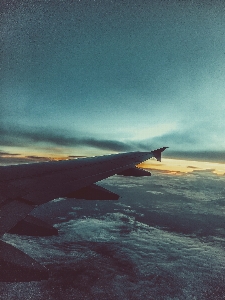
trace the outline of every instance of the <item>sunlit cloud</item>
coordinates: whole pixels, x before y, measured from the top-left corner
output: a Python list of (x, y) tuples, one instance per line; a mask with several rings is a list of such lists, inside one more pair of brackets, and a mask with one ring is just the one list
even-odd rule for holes
[(164, 158), (161, 163), (155, 162), (151, 160), (149, 160), (139, 165), (139, 167), (144, 168), (146, 168), (154, 170), (159, 170), (172, 173), (190, 173), (194, 171), (209, 171), (218, 175), (222, 175), (225, 174), (225, 164), (219, 163), (210, 162), (194, 161), (184, 160), (172, 159), (168, 159)]

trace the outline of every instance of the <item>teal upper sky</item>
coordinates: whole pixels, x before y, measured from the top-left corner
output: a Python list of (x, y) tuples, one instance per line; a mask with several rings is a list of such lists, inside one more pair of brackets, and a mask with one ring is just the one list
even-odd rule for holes
[(176, 151), (187, 156), (189, 152), (210, 153), (217, 151), (225, 152), (225, 124), (224, 120), (225, 104), (225, 5), (223, 1), (191, 1), (107, 1), (91, 0), (85, 1), (11, 1), (3, 0), (1, 6), (2, 23), (1, 32), (3, 43), (1, 55), (0, 126), (0, 150), (12, 152), (20, 149), (38, 149), (49, 153), (56, 147), (60, 151), (70, 154), (96, 154), (105, 152), (153, 149), (160, 146), (170, 146), (168, 153)]

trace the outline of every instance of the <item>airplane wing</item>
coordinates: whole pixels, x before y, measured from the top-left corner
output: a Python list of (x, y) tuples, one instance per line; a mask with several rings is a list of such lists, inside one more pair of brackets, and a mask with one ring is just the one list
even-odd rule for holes
[[(57, 234), (57, 230), (42, 221), (28, 215), (35, 207), (57, 198), (62, 197), (84, 199), (108, 199), (117, 200), (119, 196), (104, 189), (94, 183), (116, 174), (126, 176), (143, 176), (150, 175), (150, 173), (140, 169), (136, 168), (136, 165), (152, 157), (154, 157), (161, 162), (161, 153), (168, 147), (164, 147), (150, 152), (133, 152), (70, 160), (7, 166), (0, 166), (0, 237), (6, 233), (12, 233), (34, 235), (46, 235)], [(23, 252), (0, 240), (0, 281), (28, 281), (45, 279), (49, 276), (47, 270), (41, 265)], [(12, 274), (12, 267), (14, 271)]]

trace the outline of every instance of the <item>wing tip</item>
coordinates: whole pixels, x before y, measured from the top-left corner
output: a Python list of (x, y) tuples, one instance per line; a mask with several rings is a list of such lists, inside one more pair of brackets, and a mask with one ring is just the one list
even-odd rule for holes
[(152, 151), (151, 151), (153, 155), (157, 160), (158, 161), (162, 162), (161, 161), (161, 158), (162, 152), (168, 148), (170, 147), (162, 147), (157, 149)]

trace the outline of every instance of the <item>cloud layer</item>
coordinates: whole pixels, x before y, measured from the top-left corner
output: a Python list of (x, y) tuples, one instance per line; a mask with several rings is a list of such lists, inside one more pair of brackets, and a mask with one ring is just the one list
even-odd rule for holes
[(3, 146), (20, 146), (27, 145), (31, 142), (37, 144), (42, 144), (62, 146), (71, 147), (79, 146), (82, 147), (91, 147), (105, 150), (122, 152), (125, 151), (130, 151), (133, 147), (125, 143), (119, 141), (99, 139), (95, 138), (82, 137), (82, 135), (78, 136), (70, 134), (68, 132), (57, 130), (41, 128), (29, 128), (31, 129), (23, 128), (5, 128), (1, 127), (0, 130), (0, 144)]
[[(111, 140), (95, 138), (88, 138), (84, 134), (80, 133), (73, 134), (68, 131), (56, 130), (41, 128), (26, 128), (18, 127), (16, 128), (12, 127), (4, 128), (3, 125), (0, 129), (0, 143), (2, 147), (10, 146), (10, 150), (14, 147), (24, 147), (24, 145), (31, 145), (31, 149), (44, 147), (48, 150), (45, 157), (37, 155), (27, 155), (25, 159), (34, 160), (45, 160), (48, 156), (48, 152), (50, 153), (55, 146), (68, 149), (68, 153), (72, 153), (67, 158), (76, 158), (81, 156), (73, 155), (73, 148), (93, 148), (105, 151), (105, 153), (114, 152), (145, 151), (150, 151), (163, 146), (172, 145), (162, 154), (166, 158), (183, 159), (204, 161), (225, 162), (225, 152), (219, 148), (216, 150), (198, 150), (187, 147), (187, 150), (181, 150), (185, 147), (179, 147), (179, 143), (182, 138), (186, 140), (183, 143), (189, 144), (188, 143), (192, 144), (194, 139), (177, 134), (171, 134), (166, 137), (160, 137), (139, 141), (128, 141), (124, 142), (116, 140)], [(17, 157), (24, 153), (13, 153), (12, 150), (8, 152), (0, 150), (0, 156), (2, 161), (5, 161), (7, 158), (12, 160), (12, 156), (14, 156), (13, 161), (21, 160), (21, 157)]]

